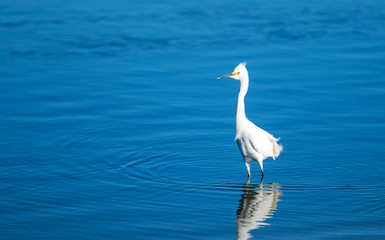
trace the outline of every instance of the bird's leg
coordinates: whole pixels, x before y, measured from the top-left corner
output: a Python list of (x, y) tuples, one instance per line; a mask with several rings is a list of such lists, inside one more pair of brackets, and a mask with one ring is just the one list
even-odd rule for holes
[(250, 163), (247, 161), (245, 161), (245, 163), (248, 173), (249, 178), (251, 176), (250, 169)]
[(260, 182), (263, 182), (264, 174), (262, 170), (261, 172), (261, 178)]
[(258, 159), (257, 162), (259, 163), (261, 171), (262, 179), (264, 175), (263, 166), (263, 160)]

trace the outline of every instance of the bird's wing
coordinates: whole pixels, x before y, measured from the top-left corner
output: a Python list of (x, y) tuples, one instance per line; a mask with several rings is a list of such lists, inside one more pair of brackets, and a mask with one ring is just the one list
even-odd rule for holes
[(275, 143), (279, 140), (275, 138), (270, 134), (264, 130), (258, 127), (251, 122), (252, 127), (250, 127), (249, 139), (250, 143), (255, 150), (263, 156), (263, 158), (271, 157), (274, 158), (278, 156), (281, 149), (277, 148), (278, 143)]

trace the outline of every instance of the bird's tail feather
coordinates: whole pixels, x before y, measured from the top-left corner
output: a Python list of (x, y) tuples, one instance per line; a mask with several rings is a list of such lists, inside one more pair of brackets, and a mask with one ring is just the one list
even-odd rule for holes
[(283, 149), (283, 146), (277, 143), (280, 140), (278, 139), (274, 139), (272, 140), (273, 148), (273, 152), (274, 156), (273, 159), (275, 160), (276, 157), (278, 157)]

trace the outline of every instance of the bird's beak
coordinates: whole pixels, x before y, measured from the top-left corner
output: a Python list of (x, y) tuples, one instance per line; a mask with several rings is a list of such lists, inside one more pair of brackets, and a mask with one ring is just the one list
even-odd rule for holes
[(238, 75), (241, 73), (239, 72), (232, 72), (232, 73), (221, 76), (216, 79), (228, 78), (231, 78), (233, 76)]
[(234, 73), (229, 73), (231, 74), (227, 74), (219, 77), (217, 79), (227, 78), (231, 77), (235, 75)]

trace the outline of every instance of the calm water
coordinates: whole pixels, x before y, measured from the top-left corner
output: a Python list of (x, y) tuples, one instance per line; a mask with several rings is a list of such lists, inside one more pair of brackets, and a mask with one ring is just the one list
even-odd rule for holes
[[(0, 6), (0, 90), (0, 239), (385, 239), (385, 4), (381, 1), (247, 1), (239, 2), (205, 1), (71, 1), (1, 1)], [(236, 99), (240, 82), (229, 79), (216, 80), (218, 76), (231, 72), (238, 63), (247, 60), (251, 86), (245, 100), (248, 119), (280, 138), (285, 150), (278, 159), (265, 161), (265, 179), (260, 183), (259, 166), (253, 162), (251, 180), (247, 183), (247, 173), (240, 153), (234, 141)]]

